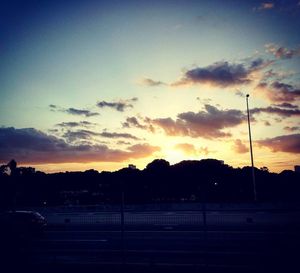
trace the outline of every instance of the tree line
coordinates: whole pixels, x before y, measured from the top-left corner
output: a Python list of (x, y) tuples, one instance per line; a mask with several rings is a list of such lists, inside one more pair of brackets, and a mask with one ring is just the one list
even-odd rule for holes
[[(0, 207), (6, 209), (15, 206), (44, 206), (114, 204), (121, 202), (122, 191), (124, 192), (125, 202), (129, 204), (181, 202), (252, 202), (254, 198), (251, 167), (234, 168), (218, 160), (211, 159), (183, 161), (177, 164), (171, 165), (166, 160), (157, 159), (149, 163), (144, 170), (137, 169), (132, 166), (113, 172), (90, 170), (82, 172), (66, 172), (47, 174), (30, 167), (17, 167), (17, 163), (12, 159), (8, 164), (0, 166)], [(257, 195), (259, 202), (267, 202), (298, 201), (300, 192), (300, 174), (293, 171), (284, 171), (278, 174), (269, 172), (266, 167), (260, 169), (255, 168)]]

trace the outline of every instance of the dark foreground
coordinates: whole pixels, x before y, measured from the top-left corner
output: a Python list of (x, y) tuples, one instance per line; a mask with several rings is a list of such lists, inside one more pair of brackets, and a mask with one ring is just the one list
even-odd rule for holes
[[(3, 272), (56, 272), (197, 272), (300, 272), (300, 233), (299, 226), (294, 224), (282, 225), (277, 223), (256, 225), (248, 216), (244, 225), (212, 222), (205, 225), (197, 223), (197, 218), (202, 219), (202, 214), (183, 212), (154, 212), (152, 213), (131, 215), (130, 222), (125, 222), (125, 229), (123, 233), (118, 224), (112, 222), (98, 223), (73, 223), (71, 216), (66, 223), (56, 224), (49, 224), (43, 235), (37, 238), (20, 238), (14, 235), (2, 234), (2, 261), (1, 266), (6, 268)], [(259, 217), (268, 217), (268, 214), (259, 213)], [(231, 217), (240, 217), (240, 215), (235, 215)]]

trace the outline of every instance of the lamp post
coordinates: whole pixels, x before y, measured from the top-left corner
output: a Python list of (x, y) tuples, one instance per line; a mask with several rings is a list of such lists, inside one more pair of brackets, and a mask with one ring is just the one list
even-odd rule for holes
[(250, 145), (251, 164), (252, 168), (252, 179), (253, 185), (254, 199), (255, 203), (257, 200), (256, 183), (255, 179), (254, 164), (253, 156), (252, 143), (251, 135), (250, 118), (248, 102), (249, 94), (247, 94), (246, 97), (247, 110), (248, 126), (249, 139)]

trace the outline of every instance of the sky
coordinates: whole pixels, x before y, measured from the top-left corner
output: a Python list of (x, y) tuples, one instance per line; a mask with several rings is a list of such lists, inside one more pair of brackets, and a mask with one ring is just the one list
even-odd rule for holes
[(142, 169), (155, 158), (163, 158), (174, 164), (183, 160), (219, 159), (232, 166), (239, 167), (250, 165), (250, 159), (246, 104), (246, 94), (249, 94), (254, 161), (256, 167), (267, 167), (274, 173), (300, 165), (300, 1), (239, 1), (235, 0), (179, 1), (27, 1), (0, 1), (0, 165), (14, 159), (22, 166), (32, 166), (39, 170), (47, 172), (71, 171), (91, 169), (112, 171), (133, 164)]

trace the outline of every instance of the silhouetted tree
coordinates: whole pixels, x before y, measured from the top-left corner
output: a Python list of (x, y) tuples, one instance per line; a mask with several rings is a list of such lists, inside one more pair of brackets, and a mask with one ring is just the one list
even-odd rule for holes
[(17, 162), (13, 159), (6, 165), (10, 168), (11, 174), (12, 176), (16, 175), (17, 169)]
[[(120, 204), (121, 192), (125, 191), (125, 200), (126, 204), (157, 202), (199, 202), (205, 200), (205, 202), (253, 202), (253, 188), (251, 176), (251, 167), (233, 168), (218, 160), (212, 159), (200, 160), (187, 160), (171, 166), (168, 161), (158, 158), (147, 165), (144, 170), (126, 168), (113, 172), (100, 172), (93, 170), (88, 170), (84, 172), (71, 172), (48, 174), (37, 172), (32, 168), (28, 167), (17, 168), (17, 163), (12, 159), (8, 165), (0, 165), (0, 197), (3, 207), (11, 205), (14, 196), (18, 193), (17, 197), (18, 205), (38, 206), (46, 204), (50, 206), (61, 205), (68, 203), (73, 204)], [(265, 168), (255, 169), (259, 201), (298, 201), (300, 192), (300, 175), (292, 171), (284, 171), (279, 174), (271, 173)], [(13, 175), (6, 175), (6, 169), (12, 170)]]
[(170, 163), (167, 161), (163, 159), (156, 159), (154, 160), (146, 166), (146, 170), (152, 172), (157, 173), (166, 171), (170, 166)]

